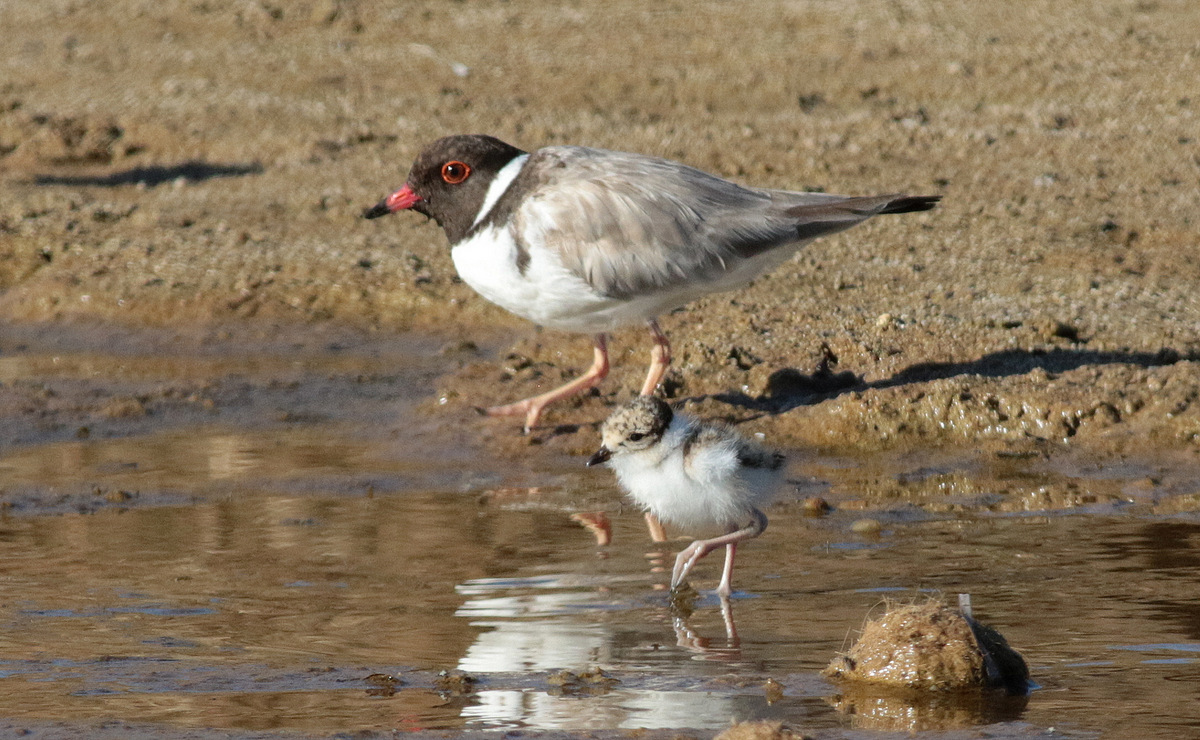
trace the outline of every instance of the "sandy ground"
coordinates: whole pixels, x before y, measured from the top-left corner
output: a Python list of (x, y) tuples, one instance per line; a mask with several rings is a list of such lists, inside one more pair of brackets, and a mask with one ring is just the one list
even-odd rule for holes
[[(489, 305), (456, 279), (441, 230), (410, 213), (367, 223), (360, 211), (400, 184), (414, 155), (428, 140), (453, 132), (488, 132), (527, 148), (569, 142), (662, 155), (753, 185), (862, 194), (899, 191), (945, 195), (937, 211), (883, 219), (815, 244), (744, 291), (709, 298), (663, 318), (677, 357), (665, 390), (706, 414), (744, 420), (778, 446), (838, 449), (947, 445), (1026, 451), (1085, 445), (1115, 456), (1168, 448), (1200, 454), (1200, 266), (1196, 230), (1200, 158), (1197, 130), (1200, 7), (1189, 0), (1032, 0), (1023, 3), (821, 2), (540, 4), (512, 2), (390, 4), (370, 1), (153, 3), (64, 1), (5, 5), (0, 104), (0, 313), (7, 322), (98, 322), (175, 327), (341, 325), (382, 335), (431, 328), (480, 342), (507, 333), (518, 341), (497, 357), (469, 350), (447, 358), (440, 411), (472, 419), (472, 404), (519, 398), (582, 370), (590, 360), (588, 338), (539, 331)], [(639, 386), (650, 344), (640, 329), (615, 337), (615, 373), (596, 395), (554, 411), (537, 442), (580, 452), (594, 444), (593, 423)], [(498, 445), (526, 446), (512, 420), (470, 421)]]

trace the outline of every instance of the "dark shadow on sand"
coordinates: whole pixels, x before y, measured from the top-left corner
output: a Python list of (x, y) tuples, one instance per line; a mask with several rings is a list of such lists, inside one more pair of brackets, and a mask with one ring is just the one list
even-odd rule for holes
[(261, 173), (264, 169), (260, 163), (238, 164), (216, 164), (197, 161), (189, 161), (177, 165), (136, 167), (128, 170), (102, 175), (37, 175), (34, 179), (34, 184), (49, 186), (55, 185), (113, 187), (141, 184), (151, 187), (181, 179), (196, 182), (225, 177), (236, 177)]
[(868, 383), (849, 371), (833, 373), (826, 362), (810, 375), (793, 368), (784, 368), (771, 374), (766, 394), (755, 398), (743, 393), (714, 394), (711, 398), (736, 406), (772, 414), (783, 413), (799, 406), (814, 404), (848, 392), (878, 389), (965, 376), (995, 378), (1022, 375), (1039, 368), (1048, 373), (1061, 373), (1088, 366), (1122, 364), (1150, 367), (1169, 365), (1182, 361), (1200, 361), (1200, 354), (1184, 354), (1167, 347), (1156, 352), (1103, 352), (1081, 349), (1056, 348), (1051, 350), (1006, 350), (986, 355), (974, 361), (946, 363), (921, 363), (906, 368), (890, 378)]

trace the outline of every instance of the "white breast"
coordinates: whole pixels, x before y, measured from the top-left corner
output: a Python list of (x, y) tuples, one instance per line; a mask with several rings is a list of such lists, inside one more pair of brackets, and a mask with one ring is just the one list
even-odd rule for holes
[[(547, 327), (571, 331), (598, 332), (613, 328), (603, 319), (596, 317), (618, 303), (599, 295), (582, 279), (565, 269), (555, 253), (545, 247), (540, 238), (540, 224), (535, 224), (521, 237), (529, 252), (522, 257), (511, 225), (486, 227), (458, 244), (450, 252), (458, 274), (470, 286), (488, 300), (515, 314)], [(521, 155), (502, 168), (490, 185), (473, 225), (481, 223), (517, 177), (529, 156)], [(527, 260), (523, 270), (519, 266), (523, 258)]]
[(452, 248), (451, 255), (459, 276), (486, 299), (511, 312), (543, 326), (562, 330), (595, 333), (611, 329), (610, 322), (603, 317), (604, 313), (620, 303), (596, 293), (586, 282), (564, 268), (554, 253), (536, 244), (530, 245), (525, 271), (519, 269), (519, 249), (508, 228), (487, 227)]
[(681, 439), (686, 430), (682, 425), (673, 424), (659, 444), (647, 451), (632, 454), (614, 455), (611, 464), (622, 486), (634, 501), (666, 523), (687, 528), (725, 527), (742, 524), (750, 515), (750, 507), (764, 505), (773, 493), (771, 481), (751, 480), (745, 477), (734, 446), (717, 445), (693, 455), (700, 464), (685, 465), (681, 447)]
[[(536, 232), (527, 233), (528, 259), (524, 272), (519, 269), (519, 249), (510, 229), (491, 226), (460, 242), (451, 253), (458, 275), (470, 286), (488, 300), (511, 312), (545, 327), (566, 331), (591, 333), (608, 332), (624, 326), (645, 322), (715, 290), (712, 284), (682, 285), (671, 290), (623, 299), (610, 298), (599, 294), (584, 280), (564, 267), (556, 252), (542, 244)], [(731, 287), (742, 284), (752, 278), (751, 270), (747, 275), (730, 281)]]

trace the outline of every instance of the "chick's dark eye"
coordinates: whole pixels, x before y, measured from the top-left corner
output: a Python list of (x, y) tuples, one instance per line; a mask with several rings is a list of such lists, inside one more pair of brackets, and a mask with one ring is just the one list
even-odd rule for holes
[(628, 440), (635, 442), (642, 440), (646, 435), (645, 433), (637, 432), (632, 433), (628, 435)]
[(460, 161), (451, 161), (444, 164), (441, 169), (441, 175), (444, 181), (450, 184), (458, 184), (466, 180), (470, 174), (471, 168), (466, 164)]

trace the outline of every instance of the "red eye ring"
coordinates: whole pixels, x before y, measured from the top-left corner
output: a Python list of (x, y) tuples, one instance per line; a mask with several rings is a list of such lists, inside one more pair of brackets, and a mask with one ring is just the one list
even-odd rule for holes
[(467, 179), (471, 172), (470, 166), (463, 162), (455, 160), (444, 164), (441, 169), (441, 175), (444, 181), (449, 184), (457, 184), (461, 183)]

